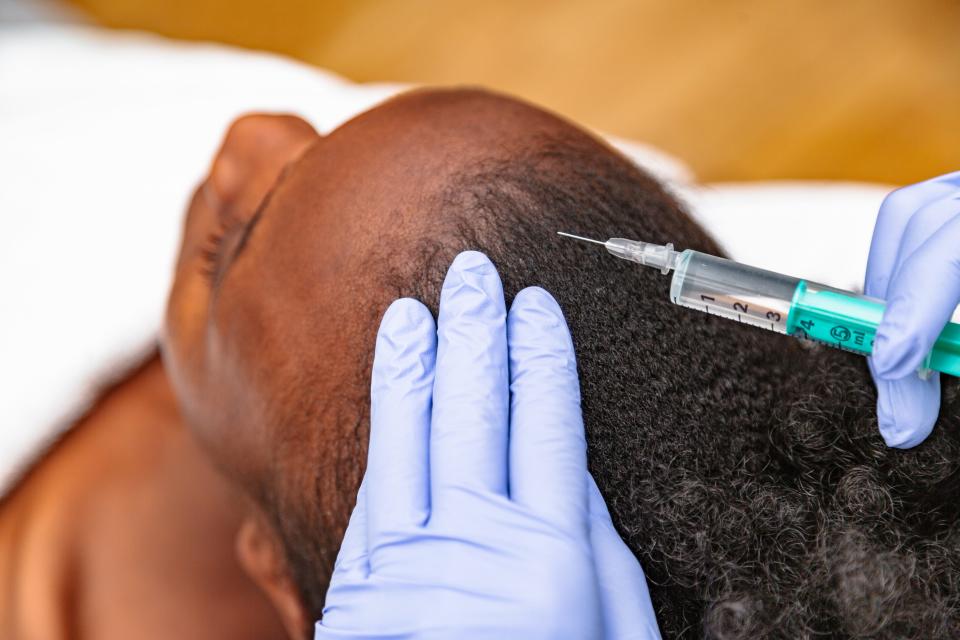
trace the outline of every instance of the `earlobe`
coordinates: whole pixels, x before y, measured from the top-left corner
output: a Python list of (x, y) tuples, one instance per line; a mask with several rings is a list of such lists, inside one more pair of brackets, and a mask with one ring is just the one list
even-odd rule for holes
[(239, 561), (244, 570), (266, 595), (278, 613), (290, 638), (297, 639), (301, 638), (310, 621), (306, 610), (290, 574), (280, 541), (270, 527), (258, 515), (249, 515), (240, 526), (236, 538), (236, 550)]

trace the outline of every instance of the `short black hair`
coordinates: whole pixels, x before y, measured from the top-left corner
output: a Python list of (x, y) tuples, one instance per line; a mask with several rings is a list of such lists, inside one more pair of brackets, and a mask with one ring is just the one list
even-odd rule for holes
[[(555, 236), (561, 230), (599, 238), (624, 236), (722, 255), (719, 246), (687, 215), (672, 194), (629, 161), (594, 141), (545, 139), (525, 152), (465, 168), (433, 202), (438, 226), (432, 238), (412, 244), (409, 256), (384, 256), (403, 264), (386, 277), (398, 296), (417, 297), (435, 311), (443, 278), (455, 254), (469, 248), (488, 254), (501, 275), (508, 303), (523, 286), (540, 285), (557, 297), (570, 326), (577, 353), (591, 468), (619, 531), (646, 571), (661, 630), (665, 638), (883, 638), (960, 636), (960, 452), (957, 385), (945, 380), (942, 419), (927, 442), (909, 451), (887, 449), (878, 433), (875, 412), (876, 397), (863, 358), (732, 323), (672, 305), (668, 299), (669, 279), (654, 271), (612, 258), (603, 251)], [(288, 527), (289, 554), (307, 604), (319, 617), (330, 568), (323, 555)]]

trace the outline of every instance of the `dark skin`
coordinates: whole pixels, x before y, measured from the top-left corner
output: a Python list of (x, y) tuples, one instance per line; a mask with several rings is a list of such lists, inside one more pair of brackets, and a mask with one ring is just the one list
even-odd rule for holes
[[(244, 569), (240, 549), (256, 550), (249, 540), (251, 507), (248, 499), (218, 472), (186, 427), (158, 353), (104, 394), (90, 412), (33, 469), (0, 506), (0, 638), (279, 638), (288, 636), (274, 607)], [(280, 117), (252, 117), (238, 120), (199, 192), (213, 198), (213, 185), (242, 207), (252, 185), (263, 196), (296, 149), (288, 146), (301, 140), (276, 134), (289, 130), (315, 137), (313, 130), (299, 119)]]
[(240, 495), (214, 470), (183, 424), (159, 357), (154, 357), (139, 371), (110, 392), (34, 470), (0, 508), (0, 638), (204, 638), (281, 638), (284, 632), (269, 603), (241, 569), (233, 547), (246, 510)]
[[(426, 235), (442, 241), (442, 226), (429, 203), (465, 167), (494, 158), (509, 159), (545, 138), (586, 140), (588, 135), (566, 122), (514, 100), (477, 91), (426, 91), (409, 93), (360, 116), (325, 137), (317, 137), (287, 167), (268, 195), (241, 193), (231, 196), (203, 197), (204, 186), (192, 203), (166, 322), (165, 360), (186, 418), (219, 466), (250, 493), (279, 506), (279, 512), (296, 512), (326, 526), (331, 565), (360, 480), (365, 440), (365, 400), (370, 363), (356, 360), (373, 343), (376, 319), (398, 293), (384, 282), (382, 260), (411, 280), (401, 248)], [(291, 629), (304, 629), (310, 618), (290, 580), (276, 580), (277, 572), (254, 572)], [(282, 564), (274, 532), (257, 530), (262, 549), (276, 549), (276, 557), (258, 560), (268, 568)], [(214, 260), (209, 260), (207, 239), (223, 228)], [(226, 151), (233, 147), (231, 137), (243, 133), (243, 121), (227, 136)], [(593, 141), (598, 153), (615, 153)], [(209, 185), (218, 185), (216, 163)]]
[[(108, 395), (0, 509), (0, 572), (17, 577), (0, 596), (16, 603), (19, 637), (189, 637), (184, 627), (203, 637), (277, 637), (279, 618), (290, 637), (301, 637), (312, 618), (294, 584), (277, 530), (261, 505), (268, 501), (281, 513), (294, 512), (323, 523), (330, 535), (323, 543), (333, 561), (362, 473), (366, 439), (364, 403), (370, 363), (356, 359), (373, 344), (374, 318), (397, 296), (376, 264), (385, 259), (403, 276), (415, 279), (406, 256), (391, 251), (427, 234), (443, 242), (442, 226), (425, 205), (460, 169), (482, 159), (508, 158), (544, 138), (589, 141), (587, 134), (568, 123), (516, 101), (476, 91), (418, 91), (390, 101), (322, 137), (303, 121), (289, 116), (249, 116), (236, 121), (190, 205), (166, 320), (162, 362), (154, 361)], [(25, 600), (22, 577), (41, 576), (38, 597)], [(62, 500), (62, 490), (72, 482), (76, 500)], [(131, 592), (127, 578), (151, 587)], [(183, 592), (181, 583), (193, 583), (200, 594)], [(33, 560), (12, 564), (15, 552)], [(53, 517), (40, 516), (40, 505), (48, 505)], [(591, 141), (598, 153), (615, 153)], [(23, 522), (36, 523), (25, 535)]]

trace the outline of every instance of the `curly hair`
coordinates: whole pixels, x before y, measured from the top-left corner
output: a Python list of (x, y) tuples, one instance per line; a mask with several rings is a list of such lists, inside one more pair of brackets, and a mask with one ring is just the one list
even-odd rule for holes
[[(723, 254), (662, 187), (620, 157), (582, 145), (548, 141), (526, 156), (474, 168), (448, 189), (440, 209), (458, 212), (454, 245), (485, 250), (501, 272), (508, 298), (525, 286), (538, 283), (556, 295), (566, 315), (577, 350), (592, 471), (608, 503), (617, 528), (646, 571), (661, 628), (666, 638), (960, 638), (960, 451), (957, 386), (945, 382), (941, 422), (928, 442), (907, 452), (886, 447), (877, 430), (875, 393), (863, 358), (678, 308), (668, 302), (668, 279), (595, 250), (557, 240), (554, 231), (568, 229), (596, 237), (627, 236)], [(450, 253), (436, 247), (420, 254), (434, 256), (418, 295), (432, 302)]]
[[(398, 295), (417, 297), (435, 309), (446, 268), (456, 253), (467, 248), (485, 252), (499, 268), (508, 300), (525, 286), (537, 284), (554, 293), (565, 313), (577, 351), (591, 468), (620, 533), (645, 569), (662, 633), (667, 638), (960, 638), (960, 450), (957, 385), (945, 382), (941, 421), (927, 443), (909, 451), (887, 449), (878, 433), (875, 414), (876, 397), (863, 358), (675, 307), (668, 301), (668, 278), (555, 236), (558, 229), (599, 237), (626, 236), (723, 255), (719, 247), (657, 182), (599, 142), (585, 136), (580, 140), (545, 140), (527, 152), (469, 167), (432, 202), (437, 226), (430, 239), (410, 244), (409, 255), (384, 257), (398, 266), (386, 277)], [(321, 613), (324, 571), (311, 558), (326, 557), (293, 544), (291, 559), (312, 608)]]

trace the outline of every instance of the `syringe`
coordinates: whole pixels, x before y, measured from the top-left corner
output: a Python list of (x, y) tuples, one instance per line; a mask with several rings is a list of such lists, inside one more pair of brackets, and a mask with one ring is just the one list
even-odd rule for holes
[[(779, 333), (815, 340), (830, 346), (865, 355), (871, 354), (877, 328), (883, 315), (885, 303), (881, 300), (751, 266), (692, 250), (674, 251), (672, 244), (661, 245), (613, 237), (605, 242), (558, 231), (560, 235), (602, 245), (615, 256), (658, 269), (664, 274), (673, 271), (669, 298), (673, 303)], [(921, 376), (934, 370), (960, 377), (960, 324), (948, 323), (920, 368)]]

